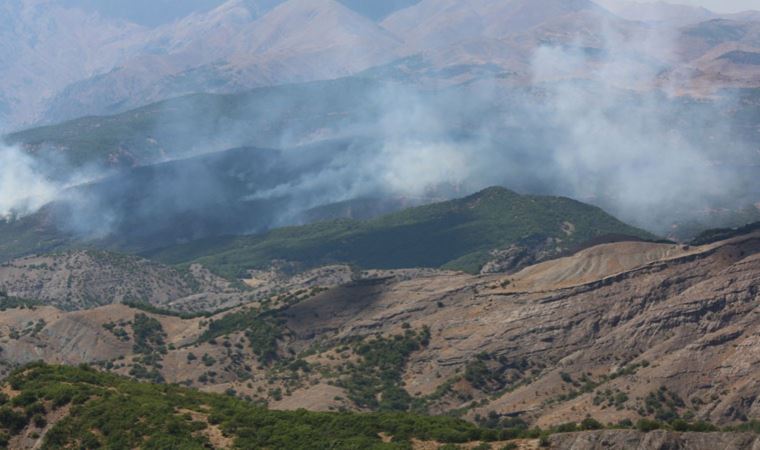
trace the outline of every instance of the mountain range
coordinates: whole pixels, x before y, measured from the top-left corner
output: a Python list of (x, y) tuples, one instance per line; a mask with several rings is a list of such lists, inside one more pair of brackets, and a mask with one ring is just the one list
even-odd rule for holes
[[(442, 72), (449, 68), (472, 66), (457, 78), (459, 82), (484, 76), (476, 69), (486, 58), (498, 73), (516, 73), (516, 80), (531, 78), (530, 55), (538, 46), (579, 44), (599, 48), (607, 43), (606, 28), (625, 35), (644, 34), (673, 35), (668, 44), (676, 55), (661, 55), (661, 44), (643, 51), (669, 68), (656, 84), (673, 83), (694, 92), (706, 92), (705, 80), (711, 80), (710, 88), (754, 86), (752, 55), (758, 50), (756, 13), (719, 16), (708, 11), (665, 4), (633, 5), (617, 1), (604, 2), (543, 0), (538, 2), (479, 0), (472, 2), (441, 1), (399, 2), (380, 14), (360, 2), (231, 0), (209, 10), (200, 10), (169, 24), (148, 27), (78, 9), (76, 3), (47, 0), (5, 0), (1, 6), (5, 19), (0, 25), (4, 44), (0, 54), (5, 82), (0, 97), (0, 122), (6, 130), (42, 122), (56, 122), (86, 115), (114, 113), (180, 95), (199, 92), (234, 92), (255, 87), (334, 78), (349, 75), (416, 54)], [(440, 75), (425, 83), (452, 83), (452, 79)]]
[[(599, 206), (632, 224), (675, 239), (688, 240), (706, 227), (737, 226), (760, 219), (754, 170), (760, 164), (754, 144), (760, 137), (756, 124), (760, 103), (756, 90), (726, 91), (710, 99), (664, 97), (657, 93), (605, 92), (616, 99), (602, 106), (604, 114), (619, 114), (612, 122), (594, 117), (595, 126), (616, 128), (625, 135), (585, 140), (554, 98), (565, 89), (589, 102), (603, 86), (597, 83), (559, 82), (494, 91), (472, 83), (431, 90), (421, 89), (403, 75), (406, 65), (425, 66), (420, 59), (406, 59), (403, 65), (392, 64), (354, 77), (262, 88), (233, 94), (195, 94), (148, 105), (113, 116), (93, 116), (10, 134), (5, 140), (34, 157), (33, 174), (54, 186), (54, 200), (44, 208), (3, 225), (2, 255), (20, 256), (24, 251), (57, 248), (63, 241), (94, 239), (106, 248), (139, 251), (202, 238), (251, 233), (335, 216), (309, 213), (315, 208), (376, 200), (367, 210), (386, 212), (393, 204), (403, 207), (452, 198), (500, 184), (518, 192), (570, 196)], [(695, 159), (717, 171), (702, 179), (684, 178), (678, 195), (666, 204), (641, 211), (618, 197), (614, 165), (587, 173), (595, 182), (574, 185), (577, 176), (562, 159), (585, 146), (612, 153), (632, 139), (639, 143), (621, 158), (632, 165), (644, 154), (659, 159), (662, 142), (683, 153), (647, 168), (656, 179), (682, 178), (686, 161)], [(715, 193), (706, 188), (716, 180), (735, 188)], [(631, 192), (647, 188), (634, 176), (624, 188)], [(730, 153), (715, 143), (733, 141)], [(644, 121), (654, 113), (658, 121)], [(432, 169), (416, 168), (430, 162)]]
[(0, 130), (7, 130), (0, 145), (0, 449), (199, 449), (580, 450), (760, 449), (759, 313), (760, 287), (760, 12), (721, 14), (684, 5), (606, 0), (186, 0), (107, 2), (87, 0), (0, 0)]

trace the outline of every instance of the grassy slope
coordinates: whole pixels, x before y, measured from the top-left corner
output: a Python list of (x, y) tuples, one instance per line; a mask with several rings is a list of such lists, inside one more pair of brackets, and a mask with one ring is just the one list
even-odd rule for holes
[[(297, 261), (310, 265), (338, 262), (349, 263), (366, 268), (443, 267), (476, 272), (489, 258), (488, 251), (523, 241), (544, 242), (547, 237), (560, 238), (562, 248), (569, 249), (597, 236), (608, 234), (624, 234), (649, 239), (652, 235), (623, 223), (598, 208), (569, 199), (558, 197), (524, 196), (502, 188), (490, 188), (466, 198), (409, 209), (367, 221), (343, 220), (275, 230), (263, 235), (206, 240), (161, 250), (149, 255), (162, 261), (179, 264), (197, 261), (223, 276), (236, 277), (248, 269), (265, 267), (277, 259)], [(576, 231), (567, 236), (562, 229), (565, 222), (572, 223)]]

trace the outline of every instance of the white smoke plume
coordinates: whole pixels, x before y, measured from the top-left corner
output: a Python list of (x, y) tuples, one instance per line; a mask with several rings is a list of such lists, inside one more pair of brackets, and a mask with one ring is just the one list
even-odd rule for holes
[(60, 187), (48, 179), (44, 174), (39, 171), (38, 164), (33, 157), (14, 147), (0, 146), (0, 219), (9, 220), (25, 216), (36, 211), (46, 204), (54, 200), (60, 192)]
[[(734, 174), (732, 158), (747, 151), (740, 139), (733, 139), (727, 119), (716, 108), (702, 117), (689, 117), (694, 122), (690, 130), (678, 125), (678, 115), (694, 114), (687, 110), (673, 114), (672, 105), (678, 101), (666, 76), (669, 61), (673, 58), (675, 45), (672, 36), (656, 28), (626, 36), (611, 27), (604, 27), (604, 58), (595, 58), (584, 51), (582, 43), (572, 47), (541, 47), (535, 52), (533, 60), (534, 84), (548, 86), (550, 111), (547, 127), (559, 130), (561, 137), (554, 142), (553, 156), (558, 178), (564, 186), (564, 194), (603, 205), (624, 219), (661, 232), (672, 222), (694, 213), (714, 201), (726, 203), (741, 201), (743, 180)], [(723, 137), (723, 142), (708, 142), (694, 137), (700, 134)], [(716, 152), (716, 146), (722, 146), (725, 152), (721, 155)]]
[[(574, 43), (561, 39), (536, 49), (529, 64), (532, 80), (522, 85), (499, 76), (437, 89), (394, 78), (335, 80), (332, 90), (314, 85), (279, 88), (239, 103), (231, 113), (227, 101), (171, 103), (150, 132), (170, 149), (164, 165), (139, 168), (82, 189), (68, 189), (74, 182), (50, 181), (49, 168), (40, 168), (31, 157), (11, 148), (2, 152), (0, 212), (5, 218), (29, 214), (49, 201), (63, 199), (72, 210), (65, 228), (90, 236), (122, 235), (150, 228), (160, 245), (169, 245), (179, 224), (187, 227), (185, 240), (221, 233), (251, 232), (297, 222), (300, 213), (316, 206), (353, 199), (398, 197), (424, 199), (461, 196), (492, 185), (502, 185), (523, 193), (562, 195), (597, 204), (627, 221), (663, 234), (673, 222), (692, 217), (709, 207), (758, 202), (757, 180), (736, 169), (748, 151), (757, 156), (732, 129), (731, 119), (725, 113), (731, 100), (692, 102), (679, 97), (667, 74), (677, 54), (673, 37), (657, 28), (632, 28), (615, 23), (596, 25)], [(244, 150), (225, 160), (221, 150), (247, 146), (280, 149), (249, 158)], [(193, 161), (175, 161), (193, 156)]]

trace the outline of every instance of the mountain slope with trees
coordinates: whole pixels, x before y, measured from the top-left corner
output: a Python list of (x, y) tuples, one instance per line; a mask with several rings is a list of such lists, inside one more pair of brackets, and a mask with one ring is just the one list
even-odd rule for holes
[(290, 261), (312, 266), (333, 263), (350, 263), (362, 268), (386, 269), (410, 267), (438, 267), (476, 272), (494, 256), (490, 252), (516, 246), (545, 251), (547, 257), (556, 256), (594, 238), (617, 233), (643, 239), (656, 239), (652, 234), (625, 224), (597, 208), (567, 198), (521, 195), (504, 188), (494, 187), (465, 198), (413, 208), (366, 221), (344, 220), (322, 222), (305, 226), (279, 229), (262, 235), (205, 240), (148, 253), (150, 257), (175, 264), (199, 263), (211, 270), (226, 277), (244, 277), (247, 270), (264, 268), (274, 260)]

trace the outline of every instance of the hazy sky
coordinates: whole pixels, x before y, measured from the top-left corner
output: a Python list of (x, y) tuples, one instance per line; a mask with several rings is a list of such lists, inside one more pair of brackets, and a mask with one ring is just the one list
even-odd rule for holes
[[(736, 12), (754, 9), (755, 10), (760, 10), (760, 0), (676, 0), (672, 1), (668, 1), (668, 3), (675, 3), (696, 6), (701, 6), (720, 13), (725, 13)], [(652, 2), (657, 0), (635, 0), (641, 2)]]
[[(194, 11), (208, 10), (225, 2), (227, 0), (57, 0), (66, 5), (79, 7), (89, 10), (95, 10), (106, 16), (129, 20), (143, 25), (154, 26), (170, 22), (183, 17)], [(381, 19), (394, 11), (418, 2), (420, 0), (337, 0), (373, 19)], [(251, 2), (266, 8), (276, 4), (284, 0), (250, 0)]]
[[(58, 0), (63, 4), (82, 7), (89, 10), (96, 10), (107, 16), (125, 19), (149, 26), (153, 26), (173, 21), (195, 11), (209, 9), (223, 3), (226, 0)], [(380, 19), (393, 11), (415, 3), (420, 0), (338, 0), (371, 18)], [(760, 0), (668, 0), (668, 3), (678, 3), (705, 7), (716, 12), (725, 13), (742, 11), (751, 9), (760, 10)], [(260, 4), (275, 4), (283, 0), (251, 0)], [(633, 0), (641, 2), (650, 2), (658, 0)], [(460, 0), (464, 2), (469, 0)]]

